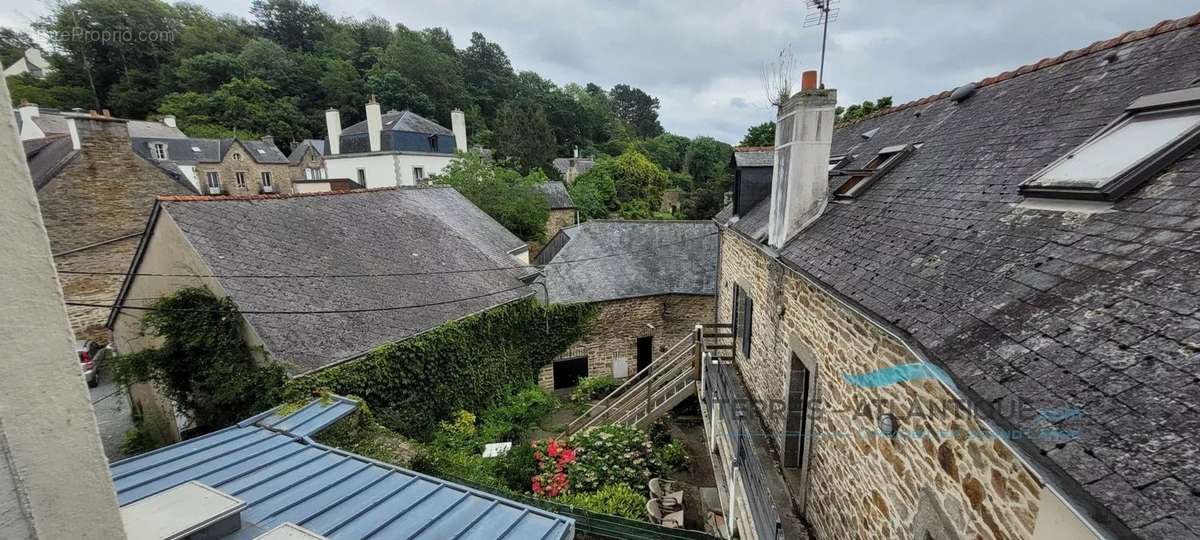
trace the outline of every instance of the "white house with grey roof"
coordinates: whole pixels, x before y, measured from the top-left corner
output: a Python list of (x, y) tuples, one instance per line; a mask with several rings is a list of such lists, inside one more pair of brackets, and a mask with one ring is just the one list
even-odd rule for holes
[(467, 151), (465, 117), (462, 111), (455, 109), (451, 114), (452, 130), (409, 110), (381, 112), (381, 105), (373, 97), (366, 105), (366, 119), (342, 130), (339, 110), (331, 109), (326, 112), (327, 139), (323, 148), (324, 168), (327, 178), (348, 178), (367, 188), (425, 185), (429, 176), (441, 172), (452, 160), (456, 151)]
[[(283, 365), (290, 376), (304, 375), (359, 358), (380, 345), (401, 341), (439, 325), (532, 295), (526, 283), (530, 273), (521, 260), (526, 245), (451, 187), (429, 187), (309, 194), (230, 197), (183, 196), (158, 199), (115, 305), (126, 307), (142, 306), (185, 287), (201, 287), (232, 300), (243, 314), (247, 344)], [(124, 354), (154, 345), (141, 333), (142, 310), (115, 309), (106, 321), (115, 347)], [(133, 393), (141, 402), (151, 402), (147, 389)]]

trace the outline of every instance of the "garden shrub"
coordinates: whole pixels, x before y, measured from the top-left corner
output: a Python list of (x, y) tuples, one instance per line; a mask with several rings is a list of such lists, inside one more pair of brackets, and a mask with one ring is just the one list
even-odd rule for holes
[[(376, 460), (408, 468), (413, 460), (415, 453), (412, 443), (400, 435), (377, 422), (366, 403), (356, 396), (347, 396), (359, 403), (357, 410), (321, 432), (315, 438), (319, 443), (338, 448)], [(286, 415), (286, 404), (279, 412)]]
[(571, 400), (577, 402), (584, 402), (603, 398), (618, 388), (622, 383), (616, 379), (607, 375), (589, 376), (579, 379), (577, 385), (571, 392)]
[(647, 497), (622, 484), (607, 485), (594, 492), (582, 493), (568, 493), (558, 498), (555, 502), (608, 515), (613, 515), (642, 521), (646, 520), (646, 509)]
[(532, 444), (515, 443), (509, 452), (498, 458), (494, 458), (492, 470), (496, 478), (508, 489), (521, 493), (529, 492), (531, 483), (531, 477), (537, 465)]
[(513, 394), (498, 405), (488, 408), (481, 412), (479, 418), (480, 424), (478, 438), (484, 443), (522, 440), (530, 429), (536, 427), (540, 421), (558, 407), (558, 400), (547, 391), (536, 385), (531, 385)]
[(687, 468), (691, 458), (683, 444), (677, 441), (673, 441), (664, 445), (654, 446), (652, 453), (654, 466), (659, 469), (658, 473), (662, 475), (683, 470)]
[(576, 461), (576, 451), (567, 444), (551, 437), (548, 440), (533, 442), (534, 454), (536, 465), (536, 473), (531, 480), (531, 489), (534, 494), (549, 498), (553, 498), (567, 492), (571, 487), (566, 470)]
[(539, 370), (583, 335), (588, 329), (597, 309), (594, 305), (583, 304), (542, 306), (530, 297), (452, 322), (400, 342), (381, 346), (360, 359), (290, 381), (281, 393), (281, 401), (289, 401), (323, 387), (339, 395), (359, 395), (378, 412), (381, 422), (402, 434), (427, 440), (441, 421), (457, 410), (480, 411), (535, 380)]
[(585, 429), (573, 435), (568, 443), (577, 451), (575, 460), (567, 469), (571, 489), (575, 491), (595, 491), (606, 485), (622, 484), (640, 493), (647, 492), (647, 483), (651, 477), (653, 461), (651, 442), (645, 432), (635, 428), (618, 424), (609, 424)]

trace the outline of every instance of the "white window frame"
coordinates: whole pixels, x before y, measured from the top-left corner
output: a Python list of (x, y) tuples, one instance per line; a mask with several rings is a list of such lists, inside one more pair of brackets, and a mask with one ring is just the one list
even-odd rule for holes
[(270, 171), (262, 171), (260, 174), (261, 178), (261, 182), (262, 187), (272, 187), (273, 185)]
[(366, 180), (367, 182), (366, 176), (366, 172), (365, 168), (356, 168), (356, 179), (363, 188), (367, 187)]
[(156, 142), (151, 144), (152, 155), (153, 155), (155, 160), (160, 161), (164, 161), (168, 159), (167, 147), (166, 143)]
[(423, 166), (415, 166), (412, 168), (413, 174), (414, 182), (419, 182), (425, 179), (425, 174)]
[(1132, 102), (1120, 116), (1083, 142), (1036, 173), (1020, 185), (1019, 192), (1028, 197), (1114, 201), (1140, 185), (1200, 145), (1200, 123), (1176, 136), (1142, 158), (1110, 176), (1107, 180), (1095, 185), (1034, 185), (1038, 180), (1084, 149), (1121, 129), (1140, 114), (1158, 114), (1200, 110), (1200, 87), (1143, 96)]
[(237, 188), (242, 190), (247, 189), (246, 171), (236, 171), (235, 174), (235, 184)]
[(219, 172), (215, 171), (209, 171), (205, 173), (206, 177), (207, 186), (211, 188), (220, 188), (220, 177)]

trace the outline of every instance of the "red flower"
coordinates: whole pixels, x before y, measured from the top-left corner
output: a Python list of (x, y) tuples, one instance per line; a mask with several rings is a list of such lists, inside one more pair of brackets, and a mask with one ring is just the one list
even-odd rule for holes
[(547, 454), (552, 457), (557, 457), (559, 453), (559, 447), (555, 439), (549, 439), (548, 445)]

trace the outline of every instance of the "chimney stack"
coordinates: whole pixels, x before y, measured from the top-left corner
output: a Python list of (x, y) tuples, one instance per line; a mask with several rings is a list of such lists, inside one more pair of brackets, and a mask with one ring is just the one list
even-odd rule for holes
[(451, 119), (452, 129), (455, 139), (456, 150), (462, 152), (466, 152), (468, 148), (467, 141), (467, 136), (465, 122), (465, 116), (462, 110), (458, 109), (451, 110)]
[(23, 99), (18, 110), (21, 121), (20, 132), (20, 137), (21, 141), (44, 138), (46, 135), (34, 121), (33, 119), (40, 116), (40, 110), (37, 104), (32, 104)]
[(271, 135), (265, 135), (261, 137), (262, 142), (274, 146), (275, 144), (274, 137)]
[(370, 152), (379, 152), (381, 149), (381, 140), (382, 122), (381, 107), (372, 94), (366, 106), (366, 116), (367, 126), (370, 148)]
[(68, 130), (71, 140), (73, 150), (81, 150), (81, 140), (75, 118), (68, 117), (67, 121)]
[(579, 159), (580, 155), (579, 149), (578, 146), (574, 146), (573, 151), (573, 158), (575, 159)]
[(770, 211), (768, 225), (768, 244), (778, 249), (821, 215), (828, 201), (828, 163), (830, 155), (837, 90), (817, 88), (816, 71), (806, 71), (802, 76), (801, 91), (792, 96), (779, 108), (776, 125), (775, 156), (771, 188)]
[(177, 121), (175, 116), (171, 115), (166, 115), (161, 120), (163, 124), (169, 127), (173, 128), (177, 128)]
[(340, 154), (340, 135), (342, 131), (340, 117), (340, 113), (337, 109), (331, 108), (325, 112), (326, 119), (327, 131), (327, 142), (329, 155), (336, 155)]

